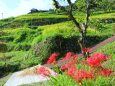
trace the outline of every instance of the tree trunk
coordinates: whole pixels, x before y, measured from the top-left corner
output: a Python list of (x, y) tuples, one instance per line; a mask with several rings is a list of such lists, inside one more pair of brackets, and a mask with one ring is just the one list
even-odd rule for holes
[(85, 43), (86, 37), (86, 33), (82, 32), (81, 34), (80, 32), (80, 37), (78, 41), (79, 45), (80, 45), (81, 51), (84, 57), (85, 58), (89, 57), (89, 52), (83, 51), (83, 49), (86, 49), (86, 41)]
[[(69, 18), (74, 22), (79, 31), (80, 35), (80, 37), (78, 41), (79, 45), (80, 45), (81, 51), (84, 57), (87, 58), (88, 57), (88, 53), (81, 50), (84, 49), (86, 48), (85, 42), (86, 38), (85, 40), (86, 36), (86, 30), (88, 22), (88, 19), (89, 15), (86, 15), (86, 23), (84, 25), (83, 23), (81, 27), (80, 23), (78, 23), (72, 13), (72, 5), (71, 0), (67, 0), (70, 7), (68, 14), (69, 14)], [(88, 10), (87, 11), (88, 13)]]

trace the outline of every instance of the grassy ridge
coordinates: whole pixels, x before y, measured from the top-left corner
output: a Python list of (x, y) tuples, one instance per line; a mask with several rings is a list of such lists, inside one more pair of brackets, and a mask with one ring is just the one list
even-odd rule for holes
[(46, 13), (34, 13), (20, 16), (16, 17), (7, 18), (7, 19), (0, 20), (0, 28), (6, 29), (7, 28), (14, 28), (25, 27), (36, 28), (37, 26), (51, 24), (57, 23), (65, 21), (68, 21), (67, 16), (63, 15), (50, 14), (49, 12), (44, 12)]

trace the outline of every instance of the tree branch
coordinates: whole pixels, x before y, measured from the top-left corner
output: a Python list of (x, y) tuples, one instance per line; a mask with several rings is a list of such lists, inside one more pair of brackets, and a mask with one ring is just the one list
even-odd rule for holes
[(76, 27), (78, 27), (79, 32), (81, 33), (82, 31), (82, 27), (81, 29), (79, 22), (78, 24), (78, 20), (77, 22), (74, 16), (73, 16), (72, 12), (73, 8), (72, 10), (73, 6), (71, 0), (67, 0), (68, 3), (70, 7), (69, 12), (69, 16), (71, 20), (75, 23)]
[(90, 14), (90, 9), (89, 0), (87, 0), (86, 3), (86, 18), (85, 27), (85, 31), (87, 29), (88, 25), (89, 18)]
[(55, 8), (57, 9), (61, 8), (60, 7), (59, 3), (55, 0), (53, 0)]

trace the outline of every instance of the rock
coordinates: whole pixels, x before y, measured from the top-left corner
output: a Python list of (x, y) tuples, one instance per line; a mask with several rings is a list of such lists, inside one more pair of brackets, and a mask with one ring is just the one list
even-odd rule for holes
[[(51, 79), (49, 77), (38, 74), (37, 75), (36, 68), (41, 67), (41, 65), (37, 65), (39, 66), (32, 67), (18, 72), (13, 73), (11, 77), (9, 79), (5, 84), (4, 86), (17, 86), (25, 84), (30, 84), (38, 82), (42, 82)], [(52, 76), (56, 76), (57, 74), (52, 70), (46, 67), (44, 68), (47, 68), (49, 70)]]

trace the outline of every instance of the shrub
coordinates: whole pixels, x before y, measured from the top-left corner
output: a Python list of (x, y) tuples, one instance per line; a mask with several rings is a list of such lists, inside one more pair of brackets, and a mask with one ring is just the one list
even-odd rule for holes
[(0, 52), (6, 52), (7, 51), (7, 47), (6, 43), (2, 42), (0, 42)]
[(27, 32), (23, 31), (25, 32), (18, 32), (17, 34), (17, 38), (13, 41), (17, 43), (20, 42), (21, 42), (25, 40), (27, 35)]
[(30, 49), (31, 47), (32, 46), (27, 43), (20, 43), (16, 44), (16, 46), (14, 48), (14, 50), (25, 50), (26, 51)]
[(35, 37), (32, 42), (32, 45), (37, 44), (42, 41), (42, 35), (38, 35), (40, 36)]
[(93, 19), (89, 22), (89, 26), (92, 28), (95, 28), (97, 30), (102, 31), (106, 29), (106, 28), (100, 20), (101, 19)]
[(33, 51), (36, 56), (38, 56), (38, 59), (42, 62), (43, 62), (49, 58), (46, 57), (49, 57), (51, 53), (57, 52), (61, 53), (61, 55), (65, 53), (66, 52), (71, 51), (75, 52), (79, 52), (80, 47), (79, 46), (77, 42), (77, 37), (75, 37), (65, 38), (59, 35), (58, 36), (50, 37), (43, 41), (39, 43), (34, 45), (33, 47)]
[(47, 58), (47, 56), (48, 58), (50, 54), (57, 51), (57, 49), (58, 51), (57, 46), (54, 39), (56, 38), (54, 37), (52, 37), (45, 40), (46, 41), (41, 42), (38, 44), (34, 45), (34, 47), (33, 47), (35, 55), (39, 57), (38, 58), (40, 62), (44, 62)]
[(7, 46), (8, 47), (7, 51), (8, 51), (17, 50), (15, 51), (23, 50), (27, 51), (28, 50), (31, 48), (31, 45), (27, 43), (23, 42), (24, 43), (16, 43), (18, 44), (14, 43), (8, 43)]

